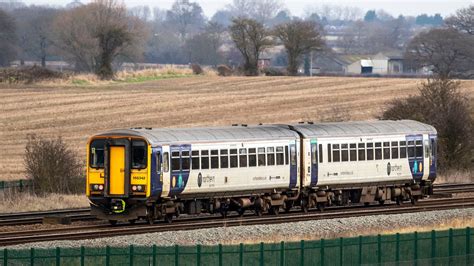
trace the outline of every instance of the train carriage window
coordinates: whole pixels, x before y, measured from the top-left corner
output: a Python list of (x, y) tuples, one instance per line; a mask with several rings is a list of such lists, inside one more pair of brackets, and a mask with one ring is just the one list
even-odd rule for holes
[(231, 168), (235, 168), (238, 167), (238, 160), (237, 149), (230, 149), (230, 166)]
[(169, 153), (167, 152), (165, 152), (163, 156), (163, 170), (164, 172), (168, 172), (169, 170)]
[(188, 151), (182, 151), (181, 156), (182, 171), (183, 170), (189, 170), (190, 168), (190, 152)]
[(219, 167), (219, 157), (218, 150), (211, 150), (211, 169), (218, 169)]
[(376, 144), (375, 142), (375, 160), (381, 160), (382, 158), (382, 144), (381, 142), (377, 142)]
[(276, 164), (279, 165), (284, 165), (284, 153), (282, 145), (281, 147), (276, 147)]
[(261, 147), (262, 148), (258, 148), (258, 166), (266, 166), (266, 159), (265, 152), (265, 148)]
[(256, 148), (249, 148), (248, 150), (249, 154), (248, 157), (249, 163), (249, 167), (255, 167), (257, 164), (256, 152)]
[(318, 149), (319, 157), (319, 163), (323, 163), (323, 155), (322, 144), (319, 144), (319, 151)]
[(192, 152), (192, 158), (191, 165), (193, 170), (200, 169), (200, 164), (199, 151), (197, 150), (193, 151)]
[(202, 150), (201, 153), (201, 169), (209, 169), (209, 151), (207, 150)]
[(430, 149), (429, 140), (425, 140), (424, 143), (425, 151), (424, 156), (425, 154), (425, 158), (428, 158), (431, 153)]
[(365, 161), (365, 153), (366, 155), (365, 147), (365, 143), (359, 143), (358, 146), (358, 160), (361, 161)]
[(416, 149), (415, 153), (416, 157), (422, 158), (423, 156), (423, 144), (421, 140), (416, 140)]
[(391, 142), (391, 158), (394, 159), (398, 159), (399, 156), (398, 143), (397, 141), (393, 141), (395, 142)]
[(240, 162), (239, 166), (242, 167), (247, 167), (247, 150), (244, 148), (240, 149), (239, 150), (239, 164)]
[(340, 155), (339, 144), (333, 144), (332, 147), (333, 150), (332, 155), (333, 162), (339, 162), (340, 160)]
[(141, 140), (132, 140), (132, 168), (135, 169), (145, 169), (147, 166), (147, 146), (145, 141)]
[(413, 141), (408, 141), (408, 157), (410, 158), (414, 158), (415, 156), (415, 142)]
[(297, 164), (296, 148), (294, 145), (290, 147), (290, 153), (291, 161), (291, 165), (296, 166)]
[(384, 142), (383, 145), (383, 159), (385, 160), (389, 160), (390, 158), (390, 142)]
[(228, 168), (229, 166), (229, 159), (228, 150), (226, 149), (221, 149), (220, 152), (220, 168)]
[(317, 159), (317, 145), (314, 143), (312, 143), (311, 146), (311, 161), (313, 165), (317, 164), (318, 160)]
[(406, 158), (407, 156), (407, 154), (406, 141), (400, 141), (400, 154), (399, 154), (400, 156), (398, 157), (402, 158)]
[(179, 151), (173, 151), (171, 154), (171, 171), (179, 171), (180, 169), (180, 155)]
[(357, 161), (357, 154), (356, 145), (357, 144), (353, 143), (349, 145), (350, 151), (350, 161)]
[(285, 146), (285, 164), (288, 165), (289, 163), (289, 155), (288, 146)]
[(331, 149), (331, 144), (327, 144), (328, 154), (328, 162), (331, 162), (332, 161), (332, 157), (331, 154), (332, 156)]
[(96, 139), (91, 142), (90, 147), (90, 167), (95, 168), (103, 168), (104, 166), (104, 154), (105, 140), (101, 139)]
[(348, 148), (348, 144), (341, 144), (341, 161), (346, 162), (349, 160)]
[(159, 150), (156, 154), (156, 163), (155, 161), (156, 165), (156, 173), (160, 173), (161, 171), (161, 153)]
[(366, 159), (369, 160), (374, 160), (374, 152), (373, 143), (367, 143), (367, 148), (366, 152), (367, 150)]
[(274, 147), (267, 147), (267, 164), (268, 166), (272, 166), (275, 165), (275, 158)]

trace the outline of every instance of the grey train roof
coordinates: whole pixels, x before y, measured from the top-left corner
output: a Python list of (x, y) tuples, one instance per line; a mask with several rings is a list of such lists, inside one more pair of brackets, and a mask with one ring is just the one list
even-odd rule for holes
[(338, 137), (382, 135), (411, 134), (436, 134), (436, 129), (430, 125), (411, 120), (400, 120), (396, 121), (390, 120), (382, 120), (378, 121), (367, 121), (345, 122), (320, 123), (308, 124), (301, 124), (293, 125), (293, 128), (301, 133), (305, 137)]
[(145, 138), (153, 145), (171, 143), (193, 143), (214, 142), (237, 141), (269, 140), (284, 139), (296, 139), (300, 137), (297, 132), (290, 129), (290, 127), (298, 131), (305, 137), (335, 137), (380, 135), (437, 133), (433, 126), (410, 120), (400, 120), (398, 121), (370, 121), (348, 122), (321, 123), (309, 124), (279, 125), (262, 125), (248, 126), (244, 125), (224, 127), (192, 128), (141, 128), (123, 129), (111, 130), (98, 135), (101, 136), (113, 135), (134, 136), (140, 136)]

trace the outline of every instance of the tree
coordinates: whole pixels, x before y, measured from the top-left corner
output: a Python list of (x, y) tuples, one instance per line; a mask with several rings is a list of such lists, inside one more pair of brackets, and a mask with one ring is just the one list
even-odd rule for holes
[(282, 0), (233, 0), (232, 4), (228, 5), (227, 8), (233, 15), (233, 17), (253, 19), (265, 25), (272, 19), (281, 11), (284, 10), (284, 5)]
[(375, 10), (368, 10), (365, 15), (364, 17), (364, 21), (368, 22), (372, 22), (376, 20), (377, 20), (377, 15)]
[(464, 8), (457, 10), (455, 15), (450, 17), (446, 19), (446, 24), (450, 27), (455, 29), (461, 32), (464, 32), (471, 35), (474, 35), (474, 5), (472, 5), (467, 8)]
[(263, 24), (253, 19), (242, 18), (233, 19), (230, 29), (230, 33), (231, 37), (244, 59), (244, 69), (247, 75), (258, 75), (258, 62), (260, 53), (267, 47), (272, 44), (269, 31), (266, 30)]
[(308, 53), (313, 50), (320, 49), (324, 44), (320, 27), (315, 22), (309, 21), (293, 20), (293, 21), (279, 25), (275, 29), (275, 34), (281, 41), (285, 47), (288, 58), (288, 66), (287, 70), (289, 75), (297, 75), (299, 65), (301, 64), (301, 60), (303, 55)]
[(200, 28), (204, 26), (205, 20), (201, 6), (195, 2), (189, 2), (189, 0), (176, 0), (173, 4), (171, 10), (168, 11), (166, 19), (170, 27), (176, 27), (180, 35), (181, 40), (185, 40), (190, 32), (195, 32)]
[(445, 170), (451, 168), (466, 167), (472, 164), (470, 157), (474, 142), (472, 141), (473, 137), (474, 121), (470, 114), (470, 106), (466, 96), (460, 92), (461, 83), (448, 79), (433, 79), (423, 83), (419, 89), (419, 95), (411, 96), (405, 99), (398, 99), (389, 103), (389, 106), (382, 115), (382, 119), (390, 119), (394, 120), (405, 119), (411, 119), (426, 123), (434, 126), (438, 133), (438, 160), (440, 169)]
[(189, 58), (189, 62), (216, 66), (222, 62), (222, 57), (219, 51), (220, 45), (221, 47), (223, 41), (224, 27), (220, 24), (213, 22), (209, 22), (204, 32), (196, 35), (186, 41), (185, 48), (188, 53)]
[(14, 18), (2, 10), (0, 8), (0, 66), (9, 66), (11, 61), (15, 59), (16, 51), (15, 47), (16, 45), (17, 39), (15, 31), (16, 31), (15, 21)]
[(405, 53), (405, 57), (410, 63), (416, 67), (431, 67), (434, 73), (443, 78), (448, 78), (472, 70), (472, 61), (474, 40), (452, 29), (431, 29), (430, 31), (421, 33), (414, 37), (408, 46)]

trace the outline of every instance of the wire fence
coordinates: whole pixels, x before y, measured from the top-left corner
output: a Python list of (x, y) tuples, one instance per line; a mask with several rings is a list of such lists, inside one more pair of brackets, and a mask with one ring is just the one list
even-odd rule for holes
[(315, 241), (283, 242), (278, 243), (245, 245), (217, 246), (173, 246), (169, 247), (151, 246), (105, 247), (101, 248), (93, 247), (41, 249), (26, 249), (20, 250), (4, 249), (0, 258), (4, 265), (142, 265), (239, 265), (373, 265), (412, 265), (416, 266), (429, 265), (474, 265), (474, 249), (472, 243), (474, 239), (473, 231), (470, 227), (463, 229), (452, 229), (444, 231), (434, 231), (430, 232), (371, 236), (363, 236), (351, 238), (325, 239)]
[(29, 179), (22, 179), (24, 180), (6, 181), (0, 181), (0, 193), (6, 194), (6, 193), (27, 192), (31, 192), (33, 189), (33, 180)]

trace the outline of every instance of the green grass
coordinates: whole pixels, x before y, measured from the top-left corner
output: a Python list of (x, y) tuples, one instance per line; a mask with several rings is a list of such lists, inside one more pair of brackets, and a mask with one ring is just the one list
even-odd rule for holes
[(73, 79), (72, 82), (72, 84), (77, 85), (89, 85), (90, 83), (88, 81), (79, 79)]
[(118, 80), (118, 82), (129, 83), (138, 83), (142, 82), (159, 80), (173, 78), (180, 78), (191, 77), (195, 75), (189, 74), (163, 74), (165, 75), (149, 76), (144, 76), (127, 78), (123, 80)]

